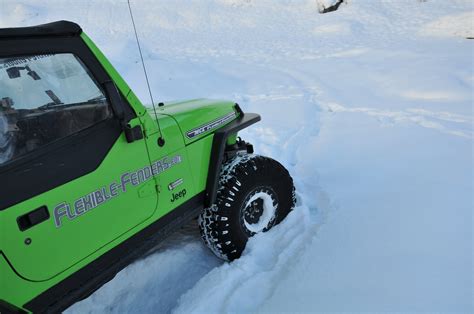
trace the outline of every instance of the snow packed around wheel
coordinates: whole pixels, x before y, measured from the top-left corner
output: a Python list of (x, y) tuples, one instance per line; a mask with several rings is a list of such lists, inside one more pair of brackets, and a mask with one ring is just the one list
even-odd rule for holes
[[(279, 225), (250, 239), (241, 257), (229, 263), (218, 259), (201, 240), (197, 220), (175, 233), (144, 257), (123, 270), (112, 280), (87, 298), (68, 309), (65, 313), (215, 313), (240, 312), (473, 312), (473, 191), (474, 3), (470, 0), (346, 0), (335, 11), (323, 14), (319, 12), (338, 1), (319, 0), (227, 0), (157, 1), (131, 0), (154, 96), (158, 101), (204, 97), (236, 100), (245, 112), (260, 113), (262, 121), (238, 134), (254, 145), (255, 153), (276, 159), (289, 170), (296, 188), (296, 207)], [(0, 27), (35, 25), (56, 20), (70, 20), (78, 23), (103, 51), (142, 100), (149, 101), (126, 1), (2, 0), (0, 4)], [(8, 138), (0, 138), (0, 150), (8, 151)]]

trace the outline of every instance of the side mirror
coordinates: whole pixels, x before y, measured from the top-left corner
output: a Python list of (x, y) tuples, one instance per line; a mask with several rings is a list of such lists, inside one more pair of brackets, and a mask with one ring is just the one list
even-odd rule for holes
[(130, 125), (126, 125), (124, 128), (125, 135), (128, 143), (131, 143), (137, 140), (143, 139), (143, 133), (142, 129), (140, 125), (134, 126), (136, 127), (131, 127)]
[(121, 124), (125, 134), (128, 143), (131, 143), (135, 141), (143, 138), (143, 132), (141, 126), (139, 125), (132, 127), (127, 123), (130, 121), (126, 121), (124, 105), (120, 93), (117, 88), (113, 81), (108, 81), (103, 84), (107, 94), (108, 94), (114, 114), (119, 120)]

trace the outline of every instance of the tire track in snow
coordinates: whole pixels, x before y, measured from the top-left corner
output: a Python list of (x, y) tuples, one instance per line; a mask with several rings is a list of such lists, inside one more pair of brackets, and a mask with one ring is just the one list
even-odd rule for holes
[(473, 122), (472, 117), (462, 115), (449, 112), (437, 112), (419, 108), (410, 108), (403, 110), (391, 111), (393, 110), (386, 110), (364, 107), (346, 107), (334, 102), (327, 102), (323, 104), (323, 106), (327, 112), (336, 113), (360, 113), (375, 117), (384, 125), (391, 125), (401, 123), (413, 123), (425, 128), (434, 129), (442, 133), (469, 139), (473, 139), (473, 133), (472, 126)]

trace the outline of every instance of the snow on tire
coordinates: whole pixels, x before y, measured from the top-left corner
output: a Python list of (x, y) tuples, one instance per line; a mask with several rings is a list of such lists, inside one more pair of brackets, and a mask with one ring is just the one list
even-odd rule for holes
[(207, 246), (219, 257), (230, 261), (240, 257), (249, 238), (257, 233), (266, 231), (283, 220), (294, 207), (295, 203), (295, 190), (291, 176), (285, 168), (278, 162), (270, 158), (256, 155), (240, 154), (224, 164), (221, 173), (216, 201), (211, 207), (204, 209), (199, 218), (199, 223), (202, 237)]

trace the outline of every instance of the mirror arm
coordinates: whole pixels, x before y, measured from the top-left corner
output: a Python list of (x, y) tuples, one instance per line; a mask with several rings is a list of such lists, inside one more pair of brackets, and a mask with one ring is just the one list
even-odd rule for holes
[(112, 81), (106, 81), (103, 85), (109, 97), (113, 111), (115, 116), (120, 120), (121, 124), (127, 124), (128, 122), (129, 121), (125, 121), (125, 113), (120, 95), (120, 94), (114, 82)]
[(118, 119), (125, 134), (126, 139), (129, 144), (137, 140), (143, 139), (143, 132), (141, 126), (139, 125), (132, 127), (127, 123), (130, 121), (126, 121), (124, 106), (120, 93), (116, 85), (113, 81), (107, 81), (103, 84), (111, 102), (111, 105), (115, 115)]

